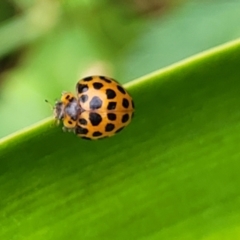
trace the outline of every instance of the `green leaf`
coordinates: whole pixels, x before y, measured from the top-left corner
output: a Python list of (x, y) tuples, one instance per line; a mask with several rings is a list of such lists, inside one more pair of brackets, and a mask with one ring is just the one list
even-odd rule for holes
[(54, 127), (51, 119), (8, 137), (0, 140), (0, 210), (0, 239), (78, 239), (189, 239), (238, 239), (240, 235), (239, 228), (240, 214), (240, 193), (239, 186), (240, 154), (238, 149), (240, 140), (240, 93), (239, 69), (240, 55), (240, 41), (238, 40), (194, 57), (129, 83), (127, 87), (135, 100), (136, 114), (130, 126), (114, 137), (100, 141), (85, 141), (69, 133), (63, 133), (60, 127)]

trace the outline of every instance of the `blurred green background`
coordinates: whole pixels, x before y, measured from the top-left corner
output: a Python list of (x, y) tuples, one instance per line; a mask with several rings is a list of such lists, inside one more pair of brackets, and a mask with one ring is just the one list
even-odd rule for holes
[(84, 76), (94, 74), (104, 74), (116, 78), (119, 82), (124, 83), (202, 51), (240, 37), (240, 0), (131, 0), (41, 0), (0, 0), (0, 138), (51, 115), (52, 111), (44, 101), (46, 99), (53, 103), (64, 90), (74, 91), (75, 85), (78, 79)]

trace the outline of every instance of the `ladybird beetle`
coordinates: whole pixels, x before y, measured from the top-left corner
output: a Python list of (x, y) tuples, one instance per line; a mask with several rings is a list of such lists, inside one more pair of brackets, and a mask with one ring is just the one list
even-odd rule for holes
[(62, 120), (64, 130), (72, 131), (82, 138), (90, 140), (99, 139), (112, 136), (116, 133), (120, 132), (123, 128), (129, 124), (133, 116), (134, 108), (134, 104), (132, 98), (122, 86), (118, 82), (111, 78), (103, 76), (92, 76), (81, 79), (76, 85), (77, 96), (75, 96), (69, 92), (64, 92), (62, 95), (60, 100), (55, 103), (54, 110), (54, 116), (58, 121)]

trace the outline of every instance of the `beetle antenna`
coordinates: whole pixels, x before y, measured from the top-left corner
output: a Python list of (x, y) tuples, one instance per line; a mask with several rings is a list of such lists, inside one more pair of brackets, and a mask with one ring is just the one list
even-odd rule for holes
[(53, 104), (51, 103), (46, 99), (45, 98), (45, 102), (49, 105), (51, 109), (54, 109)]

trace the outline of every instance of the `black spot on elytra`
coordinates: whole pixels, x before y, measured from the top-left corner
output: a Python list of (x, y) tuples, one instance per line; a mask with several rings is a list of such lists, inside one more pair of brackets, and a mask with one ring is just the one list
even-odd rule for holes
[(124, 114), (122, 117), (122, 123), (126, 123), (129, 119), (129, 114)]
[(89, 76), (90, 77), (86, 77), (81, 80), (85, 81), (89, 81), (93, 80), (93, 77)]
[(80, 101), (81, 103), (85, 103), (88, 99), (88, 95), (83, 94), (82, 96), (81, 94)]
[(109, 83), (113, 82), (104, 76), (100, 76), (98, 77), (108, 83)]
[(118, 89), (121, 93), (126, 94), (126, 92), (122, 86), (118, 85), (117, 86)]
[(106, 91), (107, 99), (113, 99), (117, 96), (116, 95), (115, 91), (111, 89), (107, 89)]
[(101, 115), (97, 113), (93, 112), (92, 111), (89, 115), (89, 119), (91, 123), (93, 126), (97, 126), (101, 123), (102, 119)]
[(80, 118), (79, 120), (79, 124), (83, 125), (87, 125), (87, 120), (83, 118)]
[(135, 108), (135, 105), (132, 99), (132, 107)]
[(109, 110), (114, 110), (116, 108), (116, 104), (118, 103), (114, 102), (109, 102), (107, 108)]
[(125, 98), (124, 97), (122, 101), (122, 105), (124, 108), (128, 108), (129, 106), (129, 101)]
[(112, 121), (116, 120), (116, 114), (114, 113), (108, 113), (107, 115), (108, 119)]
[(103, 84), (99, 82), (94, 82), (93, 85), (94, 89), (96, 89), (97, 90), (102, 88), (103, 86)]
[(98, 131), (97, 131), (93, 133), (92, 136), (97, 137), (102, 135), (102, 133)]
[(123, 130), (125, 128), (123, 127), (119, 128), (115, 133), (117, 133)]
[(70, 97), (70, 95), (67, 95), (67, 96), (65, 97), (68, 101)]
[(82, 126), (77, 126), (76, 130), (75, 131), (76, 134), (87, 134), (88, 133), (88, 129), (84, 128), (80, 127)]
[(105, 131), (108, 132), (112, 131), (115, 127), (115, 125), (111, 123), (108, 123), (105, 127)]
[(91, 105), (89, 106), (91, 110), (93, 110), (101, 108), (102, 104), (102, 100), (98, 97), (96, 96), (92, 98), (89, 104)]
[(72, 125), (73, 123), (73, 122), (69, 120), (68, 123), (68, 124)]
[(77, 86), (77, 92), (79, 93), (83, 93), (87, 91), (88, 90), (88, 86), (87, 85), (78, 83)]

